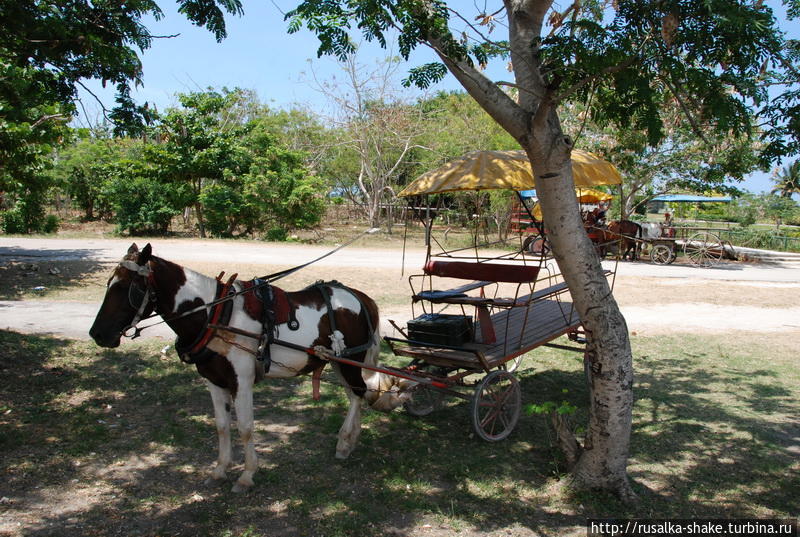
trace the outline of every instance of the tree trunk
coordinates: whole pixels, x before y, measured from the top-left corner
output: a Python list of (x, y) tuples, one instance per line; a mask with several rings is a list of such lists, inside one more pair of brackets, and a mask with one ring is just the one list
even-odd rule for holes
[(612, 294), (598, 257), (584, 230), (575, 196), (570, 157), (572, 142), (556, 128), (551, 128), (541, 136), (532, 136), (533, 141), (526, 149), (536, 172), (536, 186), (554, 255), (566, 282), (587, 334), (587, 355), (590, 359), (590, 414), (585, 443), (573, 471), (573, 477), (581, 487), (612, 490), (624, 498), (632, 497), (626, 469), (631, 429), (633, 394), (632, 389), (633, 379), (632, 356), (626, 323)]
[(590, 414), (585, 443), (573, 471), (574, 479), (580, 487), (611, 490), (627, 500), (632, 497), (626, 469), (632, 421), (633, 385), (632, 356), (626, 323), (612, 294), (597, 254), (584, 229), (575, 193), (571, 162), (572, 140), (563, 133), (556, 109), (559, 101), (555, 96), (557, 85), (551, 85), (542, 71), (536, 43), (540, 38), (552, 0), (507, 0), (505, 4), (508, 16), (509, 47), (516, 85), (521, 89), (513, 99), (469, 62), (449, 57), (444, 51), (446, 47), (435, 37), (428, 37), (444, 63), (469, 93), (526, 151), (532, 165), (536, 188), (553, 251), (587, 335), (588, 354), (591, 363)]
[(198, 201), (195, 205), (195, 209), (196, 215), (198, 222), (199, 235), (202, 239), (206, 237), (204, 223), (203, 211), (202, 204)]

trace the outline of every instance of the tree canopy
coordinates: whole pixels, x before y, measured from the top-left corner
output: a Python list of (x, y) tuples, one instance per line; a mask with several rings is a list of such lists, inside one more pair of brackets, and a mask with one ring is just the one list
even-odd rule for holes
[[(5, 203), (21, 214), (14, 217), (27, 231), (36, 230), (43, 211), (41, 201), (48, 185), (46, 172), (52, 151), (67, 135), (66, 124), (76, 112), (78, 91), (89, 78), (116, 86), (116, 108), (108, 113), (117, 133), (141, 133), (143, 126), (153, 117), (147, 104), (137, 105), (130, 96), (130, 88), (142, 82), (142, 66), (138, 55), (151, 46), (153, 40), (164, 36), (153, 36), (141, 21), (145, 15), (161, 18), (162, 12), (154, 0), (135, 0), (126, 2), (77, 0), (67, 2), (52, 0), (5, 0), (0, 3), (0, 113), (0, 190), (6, 193)], [(179, 10), (197, 25), (209, 29), (219, 41), (226, 36), (225, 14), (242, 14), (240, 0), (179, 0)]]
[[(585, 102), (594, 121), (644, 131), (651, 146), (666, 138), (671, 106), (678, 106), (699, 138), (712, 130), (734, 136), (760, 136), (763, 143), (761, 154), (763, 164), (800, 150), (800, 108), (797, 63), (800, 47), (797, 41), (785, 38), (772, 9), (762, 1), (713, 0), (705, 2), (657, 1), (576, 2), (559, 11), (547, 1), (510, 1), (511, 10), (548, 13), (547, 19), (535, 33), (517, 36), (520, 45), (535, 52), (536, 63), (526, 62), (512, 41), (496, 35), (495, 29), (515, 25), (513, 14), (503, 16), (503, 8), (487, 6), (477, 13), (458, 12), (449, 2), (417, 0), (397, 2), (379, 0), (371, 1), (303, 2), (287, 15), (290, 33), (306, 25), (320, 37), (319, 55), (332, 54), (342, 58), (356, 50), (354, 32), (384, 45), (396, 31), (401, 55), (407, 59), (412, 50), (421, 44), (434, 49), (443, 61), (410, 68), (406, 83), (426, 87), (442, 79), (451, 65), (467, 89), (478, 86), (491, 93), (498, 102), (505, 99), (487, 85), (512, 87), (518, 91), (517, 103), (526, 110), (533, 101), (549, 106), (572, 100)], [(491, 81), (475, 74), (492, 59), (509, 60), (518, 74), (516, 82)], [(537, 78), (544, 92), (536, 96), (526, 85), (525, 78)], [(524, 136), (525, 113), (511, 127), (517, 137)], [(800, 12), (796, 0), (786, 0), (791, 20)]]

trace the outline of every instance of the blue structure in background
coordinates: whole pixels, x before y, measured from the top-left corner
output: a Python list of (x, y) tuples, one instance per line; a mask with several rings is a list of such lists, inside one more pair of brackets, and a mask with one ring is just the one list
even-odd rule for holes
[(679, 202), (732, 202), (732, 197), (716, 197), (680, 194), (665, 194), (667, 195), (662, 195), (652, 198), (652, 202), (668, 202), (672, 203)]

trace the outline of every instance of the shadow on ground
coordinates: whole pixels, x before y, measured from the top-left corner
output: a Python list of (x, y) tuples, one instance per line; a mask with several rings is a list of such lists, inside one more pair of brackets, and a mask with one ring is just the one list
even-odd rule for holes
[[(41, 537), (72, 533), (84, 535), (424, 535), (560, 535), (579, 533), (587, 517), (700, 517), (791, 516), (798, 493), (797, 464), (789, 451), (800, 435), (795, 417), (800, 409), (797, 390), (779, 382), (779, 373), (768, 368), (716, 370), (685, 359), (644, 357), (637, 378), (637, 404), (630, 470), (641, 502), (629, 507), (606, 495), (554, 492), (560, 458), (550, 446), (548, 430), (542, 417), (525, 416), (509, 440), (491, 445), (472, 436), (467, 403), (453, 400), (441, 411), (425, 418), (367, 412), (360, 445), (346, 462), (333, 459), (337, 432), (347, 408), (340, 388), (325, 382), (319, 403), (310, 398), (310, 382), (297, 379), (264, 383), (257, 390), (258, 449), (261, 462), (255, 489), (243, 496), (228, 492), (239, 466), (223, 488), (207, 489), (201, 484), (216, 454), (210, 399), (193, 369), (147, 343), (121, 350), (102, 350), (87, 344), (0, 332), (0, 382), (8, 388), (0, 398), (0, 466), (6, 478), (0, 486), (0, 532)], [(538, 354), (520, 374), (525, 403), (565, 399), (583, 409), (587, 405), (580, 358), (548, 349)]]
[(94, 253), (90, 250), (49, 250), (45, 253), (36, 250), (8, 247), (0, 247), (0, 300), (14, 300), (34, 296), (44, 296), (50, 292), (83, 284), (86, 278), (108, 265), (93, 258)]

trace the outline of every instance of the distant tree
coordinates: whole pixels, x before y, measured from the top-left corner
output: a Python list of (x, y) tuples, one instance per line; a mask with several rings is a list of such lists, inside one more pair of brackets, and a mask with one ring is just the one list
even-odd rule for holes
[(579, 103), (573, 103), (564, 107), (563, 121), (565, 130), (575, 138), (580, 146), (606, 158), (615, 164), (623, 176), (623, 184), (617, 191), (621, 218), (628, 218), (638, 206), (642, 207), (654, 196), (668, 192), (681, 191), (702, 192), (713, 191), (722, 193), (741, 194), (734, 184), (758, 166), (758, 141), (751, 137), (734, 137), (705, 128), (700, 137), (674, 101), (662, 104), (664, 119), (664, 137), (655, 145), (649, 143), (646, 130), (612, 124), (600, 125), (591, 119), (588, 109)]
[(354, 53), (341, 58), (340, 65), (344, 80), (314, 81), (314, 87), (328, 98), (334, 109), (332, 117), (327, 119), (337, 137), (330, 149), (335, 156), (335, 162), (329, 162), (328, 172), (338, 172), (338, 177), (334, 176), (336, 190), (360, 206), (372, 227), (384, 225), (390, 234), (393, 222), (392, 207), (398, 182), (408, 168), (413, 150), (422, 148), (419, 142), (428, 128), (425, 114), (402, 94), (395, 79), (398, 63), (395, 58), (387, 58), (370, 67), (361, 64)]
[[(0, 140), (0, 192), (4, 192), (5, 209), (11, 212), (19, 200), (26, 207), (9, 216), (17, 222), (21, 213), (44, 215), (42, 203), (50, 185), (47, 170), (52, 152), (67, 136), (66, 124), (75, 113), (78, 91), (90, 79), (98, 79), (117, 88), (116, 108), (108, 114), (118, 133), (141, 133), (142, 125), (152, 118), (148, 105), (138, 105), (130, 98), (130, 87), (142, 83), (142, 68), (137, 51), (147, 50), (154, 39), (166, 36), (153, 36), (141, 22), (145, 16), (160, 18), (163, 13), (154, 0), (135, 0), (120, 2), (77, 0), (66, 2), (59, 0), (8, 0), (0, 2)], [(179, 11), (194, 23), (210, 30), (219, 41), (226, 36), (224, 13), (241, 14), (240, 0), (178, 0)], [(31, 221), (25, 226), (33, 230), (38, 225)]]
[(787, 221), (790, 221), (796, 218), (800, 209), (797, 202), (790, 197), (769, 194), (761, 197), (760, 201), (761, 209), (765, 218), (776, 224), (776, 231), (780, 231), (781, 225)]
[(206, 222), (201, 195), (203, 189), (225, 181), (226, 174), (237, 176), (244, 172), (248, 163), (247, 151), (241, 146), (241, 138), (246, 135), (247, 129), (239, 114), (229, 112), (242, 102), (242, 91), (224, 89), (218, 92), (213, 90), (181, 94), (177, 96), (182, 107), (168, 109), (159, 119), (154, 136), (161, 143), (151, 144), (145, 149), (145, 157), (156, 165), (165, 179), (186, 184), (191, 190), (191, 204), (194, 208), (201, 238), (206, 236)]
[(108, 131), (91, 132), (85, 129), (74, 129), (73, 134), (74, 141), (60, 150), (57, 154), (52, 172), (55, 183), (69, 195), (73, 203), (83, 211), (82, 219), (86, 221), (94, 220), (98, 218), (111, 219), (113, 210), (109, 194), (109, 186), (114, 172), (112, 164), (127, 159), (141, 158), (142, 142), (126, 138), (111, 138)]
[(105, 165), (103, 172), (107, 178), (104, 189), (114, 212), (114, 218), (119, 232), (126, 232), (130, 235), (163, 235), (167, 233), (173, 218), (181, 213), (186, 205), (190, 193), (187, 185), (176, 182), (163, 180), (156, 168), (145, 160), (124, 158)]
[(440, 92), (431, 97), (420, 100), (418, 106), (422, 108), (430, 124), (429, 128), (421, 138), (421, 142), (428, 150), (415, 152), (415, 174), (423, 173), (441, 165), (470, 151), (483, 150), (502, 150), (517, 149), (518, 145), (514, 139), (494, 121), (476, 101), (463, 91)]
[(247, 132), (240, 140), (239, 150), (242, 160), (235, 170), (225, 170), (223, 179), (210, 182), (204, 186), (199, 196), (208, 220), (208, 227), (213, 235), (222, 236), (246, 235), (256, 231), (267, 231), (267, 238), (283, 240), (291, 230), (309, 228), (318, 224), (325, 210), (324, 195), (325, 190), (322, 180), (311, 174), (305, 164), (306, 157), (304, 153), (285, 148), (270, 131), (272, 125), (262, 119), (256, 119), (246, 125)]
[[(177, 95), (182, 107), (168, 110), (160, 117), (151, 137), (156, 141), (144, 147), (143, 157), (156, 167), (162, 181), (182, 183), (188, 187), (190, 203), (197, 217), (200, 235), (233, 236), (269, 229), (281, 229), (284, 236), (289, 229), (315, 225), (320, 219), (323, 190), (320, 181), (310, 175), (305, 163), (306, 154), (285, 147), (283, 140), (274, 132), (280, 132), (274, 117), (250, 90), (224, 88)], [(299, 210), (305, 204), (305, 212)]]
[(793, 194), (800, 194), (800, 160), (797, 160), (793, 163), (786, 166), (780, 171), (776, 171), (775, 186), (771, 192), (774, 193), (779, 193), (781, 197), (791, 198)]

